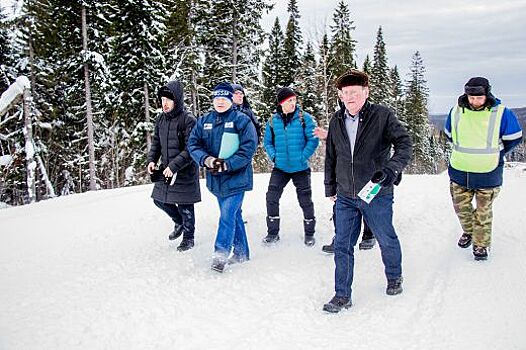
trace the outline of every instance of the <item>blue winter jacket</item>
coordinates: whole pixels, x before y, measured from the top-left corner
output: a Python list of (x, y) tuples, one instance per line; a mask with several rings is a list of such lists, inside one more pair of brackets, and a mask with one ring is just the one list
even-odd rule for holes
[[(455, 169), (449, 164), (448, 171), (450, 180), (465, 188), (472, 189), (491, 188), (501, 186), (503, 182), (503, 172), (504, 156), (522, 141), (522, 130), (515, 114), (509, 108), (504, 108), (499, 135), (500, 153), (500, 159), (497, 168), (490, 172), (486, 173), (478, 173), (466, 172)], [(449, 113), (444, 129), (444, 131), (449, 140), (452, 141), (451, 120), (451, 115), (452, 109)], [(468, 108), (467, 96), (463, 95), (459, 97), (459, 107), (464, 108)], [(498, 105), (502, 102), (492, 96), (490, 97), (494, 100), (493, 107)]]
[(217, 158), (220, 151), (222, 137), (224, 132), (235, 133), (239, 135), (239, 148), (234, 154), (225, 160), (227, 171), (212, 175), (211, 172), (206, 171), (206, 179), (207, 187), (216, 197), (227, 197), (242, 192), (252, 190), (253, 186), (253, 181), (252, 158), (257, 146), (257, 138), (255, 128), (248, 116), (231, 108), (226, 113), (220, 113), (213, 111), (198, 119), (198, 120), (190, 135), (187, 147), (193, 160), (203, 167), (205, 159), (209, 156)]
[(298, 106), (291, 120), (285, 128), (281, 113), (275, 113), (273, 116), (272, 127), (270, 120), (267, 122), (264, 139), (264, 144), (265, 150), (269, 158), (274, 164), (276, 168), (288, 173), (292, 173), (302, 171), (309, 168), (308, 161), (315, 151), (319, 143), (319, 139), (315, 137), (313, 133), (316, 126), (310, 114), (302, 111), (305, 127), (303, 127), (299, 116), (300, 110)]

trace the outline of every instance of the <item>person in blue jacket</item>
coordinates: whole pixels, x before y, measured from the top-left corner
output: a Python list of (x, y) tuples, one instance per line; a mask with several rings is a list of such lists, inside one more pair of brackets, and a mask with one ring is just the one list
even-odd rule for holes
[(311, 172), (308, 161), (318, 146), (319, 140), (313, 133), (316, 126), (311, 115), (303, 111), (297, 103), (296, 93), (288, 87), (283, 87), (277, 93), (277, 111), (267, 122), (264, 139), (264, 148), (270, 160), (274, 163), (266, 195), (267, 217), (267, 236), (263, 238), (263, 243), (272, 244), (279, 241), (280, 216), (279, 211), (279, 201), (286, 185), (291, 179), (296, 189), (297, 197), (304, 216), (304, 244), (312, 247), (315, 243), (315, 223), (314, 206), (312, 201), (311, 180)]
[[(448, 170), (450, 181), (450, 191), (455, 212), (460, 222), (463, 232), (457, 244), (462, 248), (468, 248), (473, 242), (473, 254), (475, 260), (487, 260), (491, 241), (492, 223), (492, 203), (499, 193), (503, 180), (503, 172), (504, 156), (522, 141), (522, 131), (514, 112), (502, 105), (500, 100), (491, 93), (491, 87), (488, 80), (483, 77), (473, 77), (464, 85), (464, 94), (459, 97), (457, 105), (450, 111), (445, 126), (445, 133), (452, 143), (452, 150)], [(471, 205), (474, 197), (476, 202), (476, 209)]]
[(245, 192), (253, 189), (253, 179), (252, 158), (257, 146), (257, 139), (254, 125), (246, 115), (232, 108), (233, 89), (229, 83), (220, 83), (213, 89), (213, 104), (214, 110), (198, 120), (188, 140), (188, 150), (193, 160), (206, 170), (206, 184), (211, 193), (216, 196), (219, 205), (220, 215), (215, 243), (213, 260), (211, 268), (222, 273), (227, 263), (242, 262), (249, 260), (249, 247), (241, 209)]

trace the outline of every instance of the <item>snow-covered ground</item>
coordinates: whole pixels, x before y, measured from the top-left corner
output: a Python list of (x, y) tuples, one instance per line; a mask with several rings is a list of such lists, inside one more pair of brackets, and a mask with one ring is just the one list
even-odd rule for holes
[(474, 262), (469, 249), (463, 250), (456, 246), (460, 228), (450, 202), (447, 175), (427, 176), (405, 176), (395, 196), (395, 224), (403, 247), (404, 293), (393, 298), (385, 294), (385, 280), (378, 247), (370, 251), (357, 251), (352, 309), (336, 315), (322, 313), (322, 305), (333, 296), (333, 258), (321, 252), (321, 245), (330, 241), (332, 234), (331, 205), (323, 193), (323, 174), (313, 174), (314, 198), (318, 221), (316, 246), (307, 249), (302, 242), (301, 212), (291, 183), (282, 197), (282, 241), (274, 248), (263, 247), (260, 242), (265, 233), (265, 195), (269, 174), (255, 175), (255, 190), (246, 195), (244, 210), (251, 245), (252, 261), (233, 266), (223, 275), (209, 270), (218, 213), (216, 202), (203, 185), (203, 202), (197, 205), (196, 248), (181, 254), (175, 250), (177, 243), (167, 241), (171, 222), (150, 200), (151, 185), (81, 194), (0, 210), (0, 349), (362, 349), (526, 349), (526, 208), (526, 177), (523, 170), (506, 169), (504, 187), (494, 206), (494, 244), (488, 262)]

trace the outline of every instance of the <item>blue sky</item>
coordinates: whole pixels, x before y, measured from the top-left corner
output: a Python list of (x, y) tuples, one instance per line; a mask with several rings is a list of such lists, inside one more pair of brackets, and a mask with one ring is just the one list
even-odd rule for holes
[[(412, 56), (416, 50), (420, 51), (426, 68), (426, 77), (430, 91), (429, 107), (430, 113), (447, 113), (460, 94), (466, 81), (473, 76), (486, 76), (492, 85), (494, 94), (501, 99), (504, 104), (511, 107), (526, 107), (526, 0), (477, 1), (453, 0), (434, 1), (428, 0), (411, 0), (399, 1), (377, 0), (354, 0), (345, 2), (350, 5), (351, 17), (356, 28), (352, 34), (357, 41), (357, 58), (360, 67), (366, 55), (372, 56), (378, 26), (382, 25), (390, 66), (398, 65), (402, 77), (405, 81)], [(335, 0), (298, 0), (298, 6), (302, 17), (299, 22), (305, 38), (316, 42), (323, 32), (325, 25), (329, 26), (332, 21), (332, 15), (339, 1)], [(264, 17), (264, 27), (270, 29), (277, 15), (284, 28), (288, 19), (286, 0), (278, 0), (274, 9), (270, 14)]]

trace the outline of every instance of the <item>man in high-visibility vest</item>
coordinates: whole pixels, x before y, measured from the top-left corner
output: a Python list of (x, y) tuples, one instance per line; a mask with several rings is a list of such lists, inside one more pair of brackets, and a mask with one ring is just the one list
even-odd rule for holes
[[(486, 260), (491, 242), (492, 222), (492, 205), (500, 190), (503, 180), (503, 172), (504, 156), (522, 141), (522, 131), (516, 116), (512, 111), (501, 104), (500, 100), (494, 97), (488, 79), (481, 77), (474, 77), (469, 80), (464, 87), (464, 94), (459, 97), (458, 103), (450, 112), (445, 125), (445, 132), (452, 144), (452, 149), (448, 171), (450, 178), (450, 191), (455, 212), (460, 222), (463, 232), (458, 242), (458, 247), (467, 248), (473, 243), (473, 254), (475, 260)], [(475, 196), (476, 206), (475, 210), (471, 202)]]

